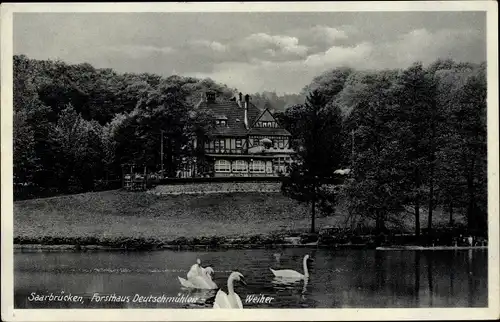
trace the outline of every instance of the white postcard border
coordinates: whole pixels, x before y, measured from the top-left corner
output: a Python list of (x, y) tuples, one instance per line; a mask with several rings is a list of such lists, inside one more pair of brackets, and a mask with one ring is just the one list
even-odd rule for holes
[[(400, 2), (300, 2), (286, 3), (282, 2), (226, 3), (49, 3), (1, 4), (1, 149), (1, 202), (2, 212), (1, 221), (2, 295), (1, 304), (2, 320), (9, 321), (194, 321), (228, 321), (232, 320), (249, 321), (274, 320), (278, 321), (307, 320), (416, 320), (491, 319), (500, 318), (499, 307), (500, 298), (499, 277), (499, 218), (498, 199), (499, 193), (498, 76), (498, 6), (496, 1), (443, 1), (439, 2), (413, 1)], [(280, 309), (204, 310), (202, 315), (198, 310), (168, 309), (13, 309), (13, 216), (12, 165), (12, 101), (13, 13), (18, 12), (252, 12), (261, 12), (391, 11), (487, 11), (488, 146), (488, 225), (489, 229), (488, 270), (488, 308), (458, 308), (392, 309)]]

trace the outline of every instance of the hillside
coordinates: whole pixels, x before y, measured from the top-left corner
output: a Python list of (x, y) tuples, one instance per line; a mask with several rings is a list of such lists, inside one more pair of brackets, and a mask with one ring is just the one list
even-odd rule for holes
[[(39, 238), (43, 236), (76, 237), (100, 237), (115, 238), (119, 237), (152, 238), (163, 240), (171, 240), (181, 237), (187, 238), (218, 235), (220, 236), (264, 234), (280, 230), (295, 230), (309, 227), (309, 218), (305, 207), (278, 193), (267, 194), (263, 193), (240, 193), (213, 195), (156, 196), (139, 192), (107, 191), (16, 202), (14, 206), (15, 236), (27, 238)], [(318, 226), (331, 223), (331, 218), (319, 218)]]
[[(14, 231), (15, 243), (58, 244), (89, 244), (112, 245), (120, 244), (125, 240), (149, 244), (175, 243), (207, 237), (227, 238), (232, 237), (272, 236), (276, 233), (309, 231), (310, 223), (309, 210), (306, 205), (300, 204), (280, 193), (258, 193), (254, 192), (196, 195), (158, 196), (142, 192), (128, 192), (116, 190), (14, 202)], [(329, 225), (343, 225), (346, 219), (345, 214), (339, 209), (336, 216), (318, 216), (316, 223), (317, 229)], [(410, 232), (414, 224), (411, 214), (401, 214), (402, 224)], [(434, 224), (446, 223), (446, 215), (436, 212)], [(424, 212), (421, 219), (423, 228), (427, 219)], [(456, 221), (462, 219), (455, 215)]]

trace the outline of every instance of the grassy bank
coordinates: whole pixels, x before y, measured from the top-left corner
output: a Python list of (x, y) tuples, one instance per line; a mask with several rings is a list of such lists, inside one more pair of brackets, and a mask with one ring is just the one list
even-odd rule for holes
[[(278, 244), (283, 243), (286, 236), (308, 231), (310, 225), (309, 208), (279, 193), (236, 193), (201, 195), (156, 196), (142, 192), (128, 192), (115, 190), (58, 197), (20, 201), (14, 203), (14, 235), (16, 244), (69, 245), (96, 245), (134, 249), (182, 245), (201, 245), (214, 246), (227, 244), (240, 245)], [(347, 216), (341, 211), (335, 216), (319, 216), (316, 221), (317, 228), (331, 225), (335, 226), (344, 224)], [(413, 226), (411, 216), (406, 217), (402, 215), (402, 223), (410, 232)], [(439, 212), (436, 221), (445, 220)], [(423, 215), (422, 226), (426, 219)]]

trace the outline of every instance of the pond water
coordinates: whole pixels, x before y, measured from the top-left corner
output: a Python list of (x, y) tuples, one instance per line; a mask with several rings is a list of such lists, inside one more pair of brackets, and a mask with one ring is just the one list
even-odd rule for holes
[[(227, 279), (231, 271), (236, 270), (244, 274), (247, 285), (235, 284), (235, 290), (241, 298), (245, 308), (386, 308), (451, 307), (487, 307), (487, 250), (417, 251), (294, 249), (270, 249), (198, 251), (113, 252), (109, 251), (79, 252), (36, 252), (16, 251), (14, 257), (14, 268), (15, 308), (211, 308), (216, 291), (199, 291), (182, 288), (177, 276), (185, 278), (190, 267), (199, 257), (204, 267), (211, 266), (215, 272), (213, 279), (217, 285), (227, 292)], [(310, 277), (306, 283), (302, 281), (286, 284), (276, 281), (269, 268), (281, 269), (288, 268), (302, 272), (302, 259), (305, 254), (310, 254), (314, 261), (310, 266)], [(52, 300), (36, 301), (33, 292), (37, 295), (77, 295), (82, 297), (82, 301), (73, 302)], [(133, 298), (156, 296), (184, 298), (180, 303), (166, 302), (137, 302)], [(245, 303), (247, 295), (261, 295), (274, 298), (268, 303)], [(98, 302), (93, 294), (115, 296)], [(129, 302), (119, 301), (128, 296)]]

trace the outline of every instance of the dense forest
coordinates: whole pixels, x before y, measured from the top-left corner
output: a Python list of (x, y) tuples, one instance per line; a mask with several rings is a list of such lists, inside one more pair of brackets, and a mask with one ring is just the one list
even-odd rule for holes
[(206, 133), (209, 126), (207, 112), (195, 110), (195, 106), (205, 91), (215, 92), (220, 100), (231, 99), (236, 91), (209, 79), (204, 80), (177, 76), (165, 77), (149, 74), (118, 74), (110, 69), (97, 69), (88, 64), (69, 65), (62, 62), (33, 60), (23, 56), (14, 56), (14, 182), (23, 191), (29, 190), (38, 195), (90, 191), (112, 179), (120, 180), (122, 164), (134, 163), (147, 166), (150, 171), (159, 170), (160, 158), (160, 131), (164, 130), (166, 170), (172, 176), (181, 163), (196, 153), (191, 139), (193, 135)]
[[(345, 201), (354, 222), (359, 218), (369, 218), (376, 222), (377, 229), (384, 230), (387, 223), (397, 223), (402, 212), (411, 212), (415, 219), (415, 235), (421, 233), (420, 217), (423, 210), (428, 211), (427, 229), (432, 229), (433, 214), (437, 207), (449, 214), (449, 223), (453, 224), (453, 212), (466, 215), (467, 229), (483, 236), (487, 230), (487, 143), (486, 64), (459, 63), (449, 60), (438, 60), (428, 66), (416, 63), (404, 70), (356, 71), (350, 68), (341, 68), (325, 72), (304, 88), (304, 92), (313, 93), (305, 103), (292, 106), (277, 115), (281, 121), (297, 138), (299, 146), (304, 146), (311, 151), (303, 153), (306, 164), (300, 168), (299, 188), (292, 189), (292, 197), (299, 192), (298, 200), (306, 195), (306, 201), (327, 201), (331, 196), (311, 187), (320, 185), (320, 180), (304, 186), (304, 171), (312, 173), (318, 178), (330, 176), (333, 169), (326, 166), (317, 166), (317, 159), (330, 159), (340, 168), (350, 168), (351, 172), (340, 195)], [(322, 120), (338, 113), (342, 125), (339, 131), (334, 117), (327, 128)], [(311, 117), (322, 130), (311, 140), (312, 132)], [(323, 105), (312, 102), (318, 95), (322, 97)], [(332, 150), (341, 150), (335, 158), (331, 158)], [(330, 139), (335, 136), (340, 145)]]
[[(338, 148), (335, 154), (335, 166), (352, 169), (342, 193), (352, 215), (371, 218), (382, 228), (403, 211), (411, 211), (418, 219), (423, 208), (428, 209), (431, 223), (433, 210), (437, 207), (445, 208), (452, 218), (454, 212), (465, 212), (470, 230), (486, 231), (487, 213), (486, 84), (486, 65), (440, 60), (427, 66), (417, 63), (403, 70), (359, 71), (349, 68), (339, 68), (327, 71), (317, 77), (298, 94), (278, 95), (268, 92), (254, 94), (252, 100), (259, 107), (269, 107), (276, 112), (277, 118), (295, 137), (296, 146), (307, 150), (311, 140), (304, 132), (309, 130), (303, 121), (310, 114), (304, 99), (313, 91), (323, 105), (317, 116), (337, 117), (335, 139), (329, 143)], [(110, 69), (97, 69), (88, 64), (69, 65), (59, 61), (42, 61), (14, 55), (14, 184), (23, 192), (29, 186), (34, 195), (91, 191), (121, 177), (121, 164), (132, 163), (144, 164), (156, 172), (160, 163), (160, 131), (165, 131), (165, 167), (171, 174), (192, 156), (201, 153), (192, 145), (191, 137), (206, 135), (210, 126), (208, 114), (194, 107), (205, 90), (216, 91), (218, 99), (230, 99), (238, 91), (211, 80), (177, 76), (164, 77), (151, 74), (119, 74)]]

